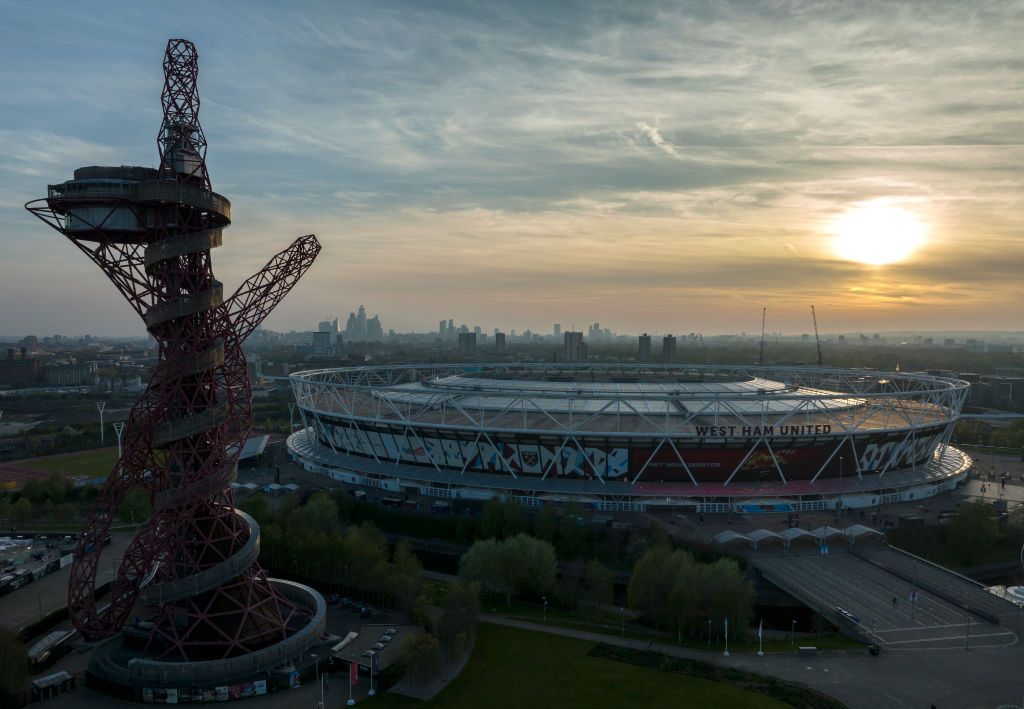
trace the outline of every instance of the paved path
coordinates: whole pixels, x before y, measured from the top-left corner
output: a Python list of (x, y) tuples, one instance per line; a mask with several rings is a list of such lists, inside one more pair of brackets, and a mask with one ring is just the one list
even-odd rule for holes
[[(0, 624), (14, 630), (19, 630), (52, 612), (67, 606), (70, 565), (41, 578), (0, 598)], [(111, 544), (103, 548), (102, 557), (97, 572), (97, 586), (102, 585), (116, 576), (116, 568), (134, 533), (114, 532), (111, 536)]]
[[(1024, 649), (1019, 644), (1010, 647), (949, 650), (922, 650), (886, 653), (874, 658), (866, 652), (835, 651), (808, 658), (792, 653), (769, 653), (761, 658), (752, 653), (734, 654), (729, 658), (718, 654), (654, 643), (652, 649), (670, 656), (703, 661), (799, 682), (835, 697), (853, 709), (929, 707), (934, 704), (939, 709), (968, 707), (986, 709), (1021, 707), (1024, 700), (1024, 680), (1019, 669), (1024, 665)], [(508, 619), (501, 616), (484, 614), (481, 621), (641, 650), (648, 649), (648, 642)]]
[[(970, 644), (977, 646), (1004, 646), (1016, 643), (1016, 635), (1005, 627), (1001, 627), (882, 568), (849, 553), (841, 548), (826, 557), (815, 552), (778, 550), (759, 553), (750, 559), (767, 579), (842, 628), (852, 620), (876, 634), (888, 649), (905, 648), (962, 648)], [(916, 603), (910, 603), (911, 591), (916, 594)]]

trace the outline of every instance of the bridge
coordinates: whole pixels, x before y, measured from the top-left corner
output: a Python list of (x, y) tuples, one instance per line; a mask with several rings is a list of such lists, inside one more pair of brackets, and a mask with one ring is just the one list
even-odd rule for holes
[(894, 650), (916, 648), (936, 649), (1005, 646), (1015, 644), (1019, 609), (1013, 604), (986, 591), (983, 586), (948, 570), (889, 547), (869, 544), (853, 550), (838, 545), (824, 556), (818, 547), (808, 548), (751, 550), (748, 556), (750, 562), (766, 579), (838, 627), (844, 634)]

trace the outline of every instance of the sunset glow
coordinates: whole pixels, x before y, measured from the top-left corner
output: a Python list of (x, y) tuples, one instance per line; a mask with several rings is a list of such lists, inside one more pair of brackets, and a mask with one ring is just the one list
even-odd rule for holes
[(844, 259), (877, 266), (904, 261), (910, 257), (926, 242), (927, 226), (912, 212), (902, 208), (878, 204), (869, 204), (852, 209), (841, 216), (830, 226), (834, 237), (833, 247), (837, 255)]

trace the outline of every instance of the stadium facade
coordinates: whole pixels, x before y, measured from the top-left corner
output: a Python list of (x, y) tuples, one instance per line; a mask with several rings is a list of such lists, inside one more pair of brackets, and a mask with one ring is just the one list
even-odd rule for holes
[(710, 512), (785, 511), (867, 507), (928, 497), (951, 488), (965, 478), (972, 461), (948, 442), (970, 387), (963, 381), (919, 374), (799, 367), (683, 365), (490, 364), (342, 368), (297, 372), (290, 377), (302, 426), (288, 438), (289, 453), (308, 470), (353, 484), (441, 498), (486, 499), (498, 493), (532, 506), (573, 500), (604, 510), (638, 510), (668, 507)]

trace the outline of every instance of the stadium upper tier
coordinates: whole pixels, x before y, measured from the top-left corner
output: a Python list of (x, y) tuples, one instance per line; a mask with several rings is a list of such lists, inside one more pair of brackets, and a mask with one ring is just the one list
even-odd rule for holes
[(949, 423), (957, 417), (969, 385), (964, 382), (925, 375), (798, 367), (729, 367), (706, 365), (565, 365), (479, 364), (314, 370), (291, 375), (297, 401), (303, 411), (321, 417), (444, 429), (481, 429), (517, 432), (530, 431), (620, 436), (652, 434), (708, 439), (759, 436), (809, 436), (932, 427)]

